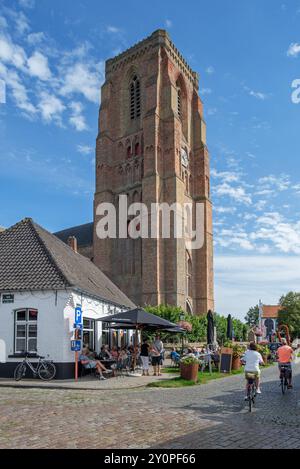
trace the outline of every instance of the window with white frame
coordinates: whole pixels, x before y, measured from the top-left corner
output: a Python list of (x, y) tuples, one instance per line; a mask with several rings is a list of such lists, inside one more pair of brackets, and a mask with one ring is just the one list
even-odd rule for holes
[(95, 321), (92, 319), (83, 318), (83, 344), (87, 345), (88, 346), (90, 350), (95, 350)]
[(15, 353), (37, 353), (37, 327), (38, 311), (34, 309), (21, 309), (15, 311)]

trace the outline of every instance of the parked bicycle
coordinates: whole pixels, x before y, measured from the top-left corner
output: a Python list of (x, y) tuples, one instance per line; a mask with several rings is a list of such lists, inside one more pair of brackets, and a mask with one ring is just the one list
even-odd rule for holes
[(246, 372), (247, 388), (247, 400), (249, 407), (249, 412), (252, 412), (252, 409), (255, 404), (256, 394), (257, 396), (256, 380), (256, 376), (254, 373)]
[(29, 368), (33, 374), (34, 377), (38, 377), (43, 380), (47, 381), (51, 380), (55, 377), (56, 373), (56, 368), (53, 362), (49, 360), (45, 360), (45, 357), (40, 356), (36, 366), (29, 360), (28, 356), (25, 356), (24, 360), (16, 366), (14, 373), (14, 377), (16, 381), (20, 381), (26, 374), (27, 368)]

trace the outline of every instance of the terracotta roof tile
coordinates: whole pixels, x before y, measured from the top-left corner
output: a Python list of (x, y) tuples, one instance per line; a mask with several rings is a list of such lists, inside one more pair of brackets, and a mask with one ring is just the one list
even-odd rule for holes
[(277, 305), (263, 305), (263, 309), (262, 318), (276, 318), (278, 317), (278, 313), (281, 308), (281, 306)]

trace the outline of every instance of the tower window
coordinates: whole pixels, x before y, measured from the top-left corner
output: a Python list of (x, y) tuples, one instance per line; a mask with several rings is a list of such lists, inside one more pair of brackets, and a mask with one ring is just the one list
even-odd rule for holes
[(140, 153), (140, 147), (138, 141), (135, 145), (135, 156), (138, 156)]
[(140, 82), (137, 76), (134, 76), (134, 77), (130, 85), (130, 119), (133, 120), (141, 116), (141, 97)]
[(180, 88), (177, 88), (177, 112), (180, 119), (182, 116), (182, 101), (181, 92)]
[(130, 158), (131, 156), (131, 146), (128, 146), (127, 149), (127, 158)]

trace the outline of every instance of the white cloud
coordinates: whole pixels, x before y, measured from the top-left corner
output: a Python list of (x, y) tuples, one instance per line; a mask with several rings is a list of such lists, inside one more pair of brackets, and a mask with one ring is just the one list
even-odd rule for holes
[(109, 27), (108, 25), (106, 29), (107, 31), (107, 32), (111, 33), (116, 34), (121, 32), (121, 29), (115, 26), (109, 25)]
[(165, 26), (170, 29), (171, 27), (172, 29), (173, 24), (171, 20), (170, 19), (166, 19), (165, 22)]
[(285, 220), (282, 215), (277, 212), (271, 212), (265, 214), (257, 219), (257, 225), (258, 227), (257, 231), (250, 234), (250, 238), (255, 241), (262, 240), (269, 243), (274, 248), (284, 253), (289, 253), (300, 254), (300, 221), (289, 222)]
[(12, 42), (9, 36), (0, 35), (0, 59), (5, 63), (10, 64), (19, 69), (23, 68), (25, 64), (26, 58), (27, 60), (26, 54), (23, 48), (17, 45)]
[(92, 64), (77, 62), (76, 64), (69, 66), (63, 71), (61, 76), (62, 86), (59, 92), (64, 96), (76, 94), (81, 94), (88, 100), (94, 103), (99, 103), (100, 95), (100, 87), (103, 80), (103, 63)]
[(31, 45), (35, 45), (39, 44), (47, 38), (43, 32), (39, 32), (37, 33), (32, 33), (27, 36), (27, 42)]
[(219, 197), (227, 196), (233, 199), (239, 203), (243, 203), (247, 205), (248, 205), (252, 204), (252, 200), (250, 195), (246, 193), (245, 189), (244, 188), (240, 186), (236, 187), (231, 186), (226, 182), (222, 183), (222, 184), (215, 186), (214, 190), (214, 194)]
[(48, 60), (46, 56), (45, 56), (41, 53), (37, 51), (28, 59), (27, 63), (29, 71), (29, 74), (38, 78), (41, 80), (45, 81), (50, 79), (51, 77), (51, 73), (48, 64)]
[(203, 95), (207, 95), (212, 93), (212, 92), (211, 88), (202, 88), (200, 91), (200, 96)]
[(298, 43), (291, 43), (289, 47), (287, 52), (287, 56), (295, 58), (300, 54), (300, 44)]
[(215, 115), (217, 112), (217, 108), (208, 108), (207, 113), (209, 116)]
[(8, 24), (5, 18), (5, 17), (0, 15), (0, 28), (4, 28), (3, 29), (7, 28)]
[(219, 246), (225, 248), (232, 248), (236, 249), (237, 246), (244, 250), (251, 251), (255, 249), (255, 245), (251, 241), (247, 232), (240, 227), (237, 226), (232, 229), (223, 229), (219, 232), (215, 238), (215, 243)]
[(83, 111), (83, 107), (81, 103), (79, 102), (74, 102), (74, 101), (70, 103), (70, 107), (72, 111), (72, 115), (69, 119), (69, 121), (73, 127), (75, 127), (76, 130), (80, 132), (88, 129), (88, 127), (85, 121), (85, 119), (82, 113)]
[(61, 125), (61, 120), (62, 116), (61, 116), (66, 107), (65, 106), (60, 99), (55, 96), (50, 94), (44, 91), (40, 93), (40, 100), (38, 104), (38, 107), (41, 113), (43, 119), (48, 123), (52, 121), (56, 122), (59, 125)]
[(216, 71), (215, 70), (213, 66), (208, 66), (205, 71), (206, 71), (207, 74), (212, 74)]
[(21, 7), (28, 8), (34, 8), (35, 4), (35, 0), (19, 0), (19, 3)]
[(267, 256), (263, 255), (259, 256), (215, 256), (215, 269), (216, 311), (225, 314), (231, 313), (243, 319), (250, 307), (258, 303), (259, 299), (268, 304), (277, 304), (281, 295), (286, 293), (291, 290), (299, 291), (300, 279), (300, 257), (290, 256)]
[(86, 155), (93, 154), (95, 150), (94, 149), (94, 148), (88, 145), (80, 144), (78, 144), (77, 147), (77, 151), (82, 154)]
[(280, 192), (284, 191), (290, 188), (291, 183), (288, 175), (283, 174), (278, 176), (273, 175), (269, 175), (264, 177), (259, 178), (258, 183), (258, 187), (260, 187), (260, 192), (256, 192), (259, 194), (265, 191), (265, 193), (270, 192), (270, 193), (279, 191)]
[(5, 65), (0, 63), (0, 76), (5, 82), (8, 89), (8, 93), (10, 89), (12, 94), (12, 95), (16, 104), (18, 108), (25, 112), (27, 116), (33, 116), (37, 111), (34, 105), (30, 101), (27, 91), (25, 87), (22, 83), (20, 78), (17, 72), (13, 70), (9, 70)]
[(29, 31), (30, 29), (29, 23), (27, 18), (24, 14), (23, 12), (12, 12), (12, 15), (15, 21), (17, 32), (21, 35), (22, 35)]
[(263, 100), (267, 99), (267, 95), (264, 93), (251, 90), (249, 91), (249, 95), (261, 100)]
[(240, 174), (235, 172), (223, 171), (219, 172), (215, 169), (213, 168), (211, 171), (211, 176), (217, 179), (222, 179), (223, 182), (236, 182), (240, 180)]

